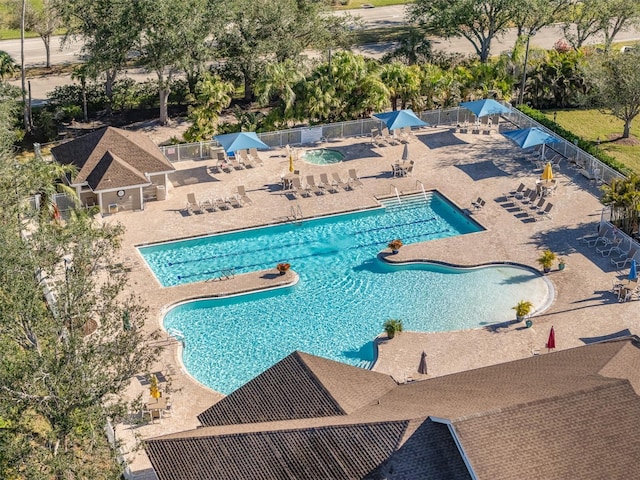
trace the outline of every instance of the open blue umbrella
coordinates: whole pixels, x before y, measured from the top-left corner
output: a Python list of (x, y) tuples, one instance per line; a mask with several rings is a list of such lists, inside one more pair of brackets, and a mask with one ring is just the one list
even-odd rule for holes
[(460, 107), (470, 110), (478, 118), (490, 115), (509, 113), (511, 109), (492, 99), (482, 99), (484, 100), (479, 100), (460, 103)]
[(269, 148), (268, 145), (261, 141), (254, 132), (238, 132), (236, 133), (218, 135), (214, 137), (222, 146), (227, 153), (231, 153), (240, 150), (246, 150), (252, 148)]
[(544, 149), (546, 144), (560, 142), (561, 140), (550, 134), (549, 134), (537, 127), (528, 128), (504, 132), (503, 135), (515, 142), (519, 146), (524, 149), (540, 145), (542, 145), (541, 159), (544, 157)]
[(636, 280), (637, 278), (637, 269), (636, 260), (634, 259), (631, 260), (631, 265), (628, 277), (629, 280)]
[(382, 121), (386, 125), (389, 130), (393, 130), (406, 127), (423, 126), (428, 126), (428, 124), (422, 120), (410, 109), (401, 110), (374, 114), (374, 116)]

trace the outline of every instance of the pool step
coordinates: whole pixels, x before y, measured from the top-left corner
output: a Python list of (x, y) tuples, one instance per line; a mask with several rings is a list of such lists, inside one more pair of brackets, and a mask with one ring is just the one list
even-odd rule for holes
[(387, 211), (390, 211), (408, 208), (414, 208), (418, 206), (422, 206), (430, 200), (431, 196), (428, 192), (425, 197), (425, 194), (421, 193), (417, 193), (419, 194), (414, 194), (402, 196), (400, 198), (394, 197), (381, 200), (381, 204), (384, 206)]

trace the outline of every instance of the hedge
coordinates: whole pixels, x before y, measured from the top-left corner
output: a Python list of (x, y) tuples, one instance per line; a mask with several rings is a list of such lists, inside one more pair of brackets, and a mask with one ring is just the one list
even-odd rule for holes
[(583, 140), (572, 132), (565, 129), (557, 123), (549, 119), (541, 112), (526, 105), (521, 105), (516, 108), (534, 120), (543, 125), (568, 141), (575, 144), (577, 139), (577, 146), (613, 169), (626, 176), (630, 175), (632, 171), (622, 163), (599, 148), (592, 142)]

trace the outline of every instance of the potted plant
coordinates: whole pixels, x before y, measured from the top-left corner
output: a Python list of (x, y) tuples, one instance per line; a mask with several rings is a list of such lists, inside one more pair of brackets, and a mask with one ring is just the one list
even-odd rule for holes
[(390, 319), (384, 323), (383, 328), (387, 335), (388, 339), (394, 338), (395, 334), (403, 331), (402, 320)]
[(403, 245), (403, 242), (399, 239), (395, 239), (388, 243), (388, 248), (390, 248), (393, 254), (397, 254), (399, 250)]
[(560, 258), (558, 264), (558, 268), (561, 272), (566, 267), (566, 263), (564, 259), (565, 258)]
[(533, 305), (530, 301), (520, 300), (516, 306), (512, 307), (516, 312), (516, 317), (517, 321), (521, 321), (533, 310)]
[(549, 273), (550, 270), (553, 263), (556, 259), (556, 255), (552, 251), (547, 249), (543, 251), (541, 255), (536, 261), (542, 266), (544, 273)]
[(277, 270), (279, 271), (280, 275), (284, 275), (290, 268), (290, 264), (288, 263), (283, 263), (285, 262), (281, 263), (278, 263), (277, 266)]

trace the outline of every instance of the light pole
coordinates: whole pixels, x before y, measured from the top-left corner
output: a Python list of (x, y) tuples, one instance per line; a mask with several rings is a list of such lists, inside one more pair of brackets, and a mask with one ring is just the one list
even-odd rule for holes
[(529, 45), (530, 39), (533, 36), (537, 33), (535, 29), (531, 29), (527, 38), (525, 52), (524, 64), (523, 71), (523, 75), (519, 95), (519, 99), (518, 103), (520, 106), (523, 102), (524, 92), (526, 80), (529, 49)]

